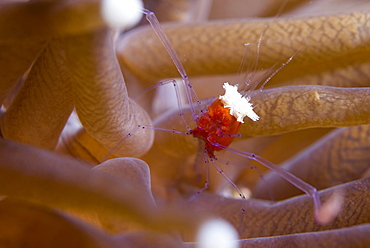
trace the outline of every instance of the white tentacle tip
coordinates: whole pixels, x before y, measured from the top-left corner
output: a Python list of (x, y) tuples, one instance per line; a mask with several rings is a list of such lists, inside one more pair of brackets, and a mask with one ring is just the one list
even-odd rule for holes
[(326, 201), (321, 207), (320, 211), (319, 212), (316, 217), (317, 222), (322, 225), (326, 225), (331, 223), (340, 213), (342, 210), (345, 199), (341, 191), (335, 191)]
[(102, 0), (101, 5), (101, 14), (103, 19), (109, 27), (113, 28), (117, 28), (123, 30), (127, 29), (137, 24), (141, 20), (142, 16), (143, 4), (141, 0)]
[(199, 248), (239, 248), (238, 241), (238, 234), (234, 227), (230, 224), (224, 220), (220, 219), (213, 219), (205, 222), (201, 227), (198, 232), (197, 239)]

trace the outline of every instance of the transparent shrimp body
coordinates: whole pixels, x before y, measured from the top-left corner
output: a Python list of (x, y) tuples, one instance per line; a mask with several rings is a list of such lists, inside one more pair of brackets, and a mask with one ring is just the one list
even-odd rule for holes
[[(321, 218), (322, 212), (321, 203), (318, 192), (315, 188), (292, 174), (269, 161), (253, 153), (239, 150), (229, 147), (229, 146), (238, 135), (238, 132), (243, 122), (244, 117), (247, 116), (254, 121), (258, 121), (259, 117), (254, 111), (248, 96), (243, 96), (233, 93), (237, 92), (237, 88), (227, 84), (223, 85), (225, 89), (230, 87), (231, 97), (228, 93), (215, 100), (207, 109), (199, 112), (201, 104), (196, 95), (190, 82), (186, 72), (179, 58), (172, 45), (158, 21), (153, 12), (144, 9), (143, 12), (155, 32), (167, 51), (181, 76), (182, 81), (184, 85), (187, 98), (194, 121), (196, 125), (195, 129), (190, 129), (182, 112), (180, 116), (189, 132), (184, 133), (173, 130), (160, 128), (154, 128), (154, 129), (187, 135), (191, 134), (195, 137), (204, 141), (205, 145), (205, 152), (208, 156), (205, 162), (211, 161), (214, 166), (240, 195), (242, 199), (245, 199), (244, 195), (232, 181), (215, 162), (215, 152), (223, 150), (255, 161), (279, 174), (283, 178), (304, 192), (313, 199), (315, 220), (319, 223), (322, 223)], [(197, 195), (208, 188), (208, 179), (204, 187), (199, 191)], [(268, 80), (279, 71), (281, 67), (268, 78)], [(183, 107), (182, 103), (179, 99), (179, 109)], [(290, 62), (291, 58), (282, 65), (284, 66)], [(190, 201), (195, 198), (193, 196)]]

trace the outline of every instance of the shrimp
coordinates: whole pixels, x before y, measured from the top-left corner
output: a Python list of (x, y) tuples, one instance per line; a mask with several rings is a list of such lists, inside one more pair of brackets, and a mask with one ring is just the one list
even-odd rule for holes
[[(317, 222), (321, 223), (322, 210), (321, 203), (317, 189), (292, 174), (269, 161), (253, 153), (239, 150), (229, 147), (235, 138), (240, 137), (238, 133), (241, 126), (244, 122), (244, 117), (248, 117), (255, 122), (259, 120), (258, 113), (254, 113), (254, 108), (250, 100), (249, 94), (241, 94), (237, 91), (237, 87), (224, 83), (225, 95), (219, 97), (205, 109), (204, 109), (195, 92), (187, 74), (177, 54), (154, 13), (146, 9), (141, 10), (145, 15), (152, 28), (165, 48), (180, 75), (185, 90), (186, 100), (188, 104), (196, 127), (191, 129), (181, 111), (180, 116), (188, 132), (182, 132), (177, 130), (148, 126), (139, 124), (133, 132), (129, 133), (126, 138), (131, 137), (132, 133), (141, 128), (143, 129), (147, 128), (162, 131), (168, 131), (177, 134), (186, 135), (190, 135), (202, 141), (204, 145), (205, 162), (209, 165), (209, 161), (216, 169), (230, 184), (238, 193), (241, 198), (245, 201), (246, 197), (236, 185), (216, 163), (217, 157), (214, 152), (225, 151), (246, 158), (253, 160), (273, 171), (305, 193), (312, 198), (314, 206), (314, 215)], [(180, 97), (179, 90), (174, 79), (158, 85), (173, 83), (175, 87), (180, 111), (184, 106)], [(198, 195), (209, 187), (209, 167), (207, 164), (207, 170), (206, 181), (203, 187), (194, 196), (189, 199), (189, 203)], [(266, 83), (288, 63), (292, 60), (293, 56), (267, 78), (263, 85)], [(124, 140), (115, 146), (118, 147)], [(242, 214), (246, 210), (242, 208)], [(259, 50), (260, 42), (257, 46)], [(115, 148), (109, 152), (112, 153)], [(255, 84), (252, 89), (257, 85)]]
[[(318, 193), (317, 189), (292, 174), (269, 161), (253, 153), (242, 151), (228, 147), (237, 136), (239, 130), (245, 116), (247, 116), (254, 121), (258, 121), (259, 117), (253, 110), (250, 100), (247, 96), (243, 96), (235, 90), (237, 87), (225, 83), (224, 87), (226, 91), (225, 95), (221, 96), (208, 106), (207, 111), (201, 110), (199, 115), (195, 109), (199, 108), (200, 102), (197, 97), (189, 80), (189, 78), (177, 54), (153, 12), (144, 9), (143, 12), (151, 26), (166, 49), (177, 69), (185, 86), (186, 95), (195, 124), (197, 128), (191, 129), (187, 126), (189, 133), (185, 134), (191, 134), (196, 138), (201, 139), (205, 145), (204, 151), (207, 155), (207, 160), (212, 162), (216, 159), (215, 152), (223, 150), (254, 160), (271, 170), (276, 171), (279, 175), (304, 192), (313, 199), (315, 220), (320, 223), (321, 202)], [(232, 185), (238, 192), (241, 198), (246, 199), (242, 193), (226, 174), (214, 163), (212, 163), (215, 167)], [(197, 193), (199, 194), (208, 188), (208, 184), (207, 180), (204, 187)], [(184, 116), (180, 114), (181, 118), (186, 123)], [(242, 213), (246, 210), (242, 208)]]

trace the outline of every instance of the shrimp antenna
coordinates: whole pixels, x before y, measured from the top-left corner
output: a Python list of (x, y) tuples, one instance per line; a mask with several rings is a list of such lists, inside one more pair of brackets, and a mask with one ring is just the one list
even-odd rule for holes
[(196, 118), (196, 112), (194, 107), (192, 104), (195, 100), (200, 106), (200, 102), (194, 91), (190, 82), (187, 74), (180, 60), (178, 55), (175, 50), (161, 26), (157, 18), (153, 12), (144, 8), (142, 11), (145, 15), (147, 20), (152, 27), (154, 31), (157, 35), (173, 61), (180, 75), (185, 86), (186, 92), (187, 97), (193, 117)]

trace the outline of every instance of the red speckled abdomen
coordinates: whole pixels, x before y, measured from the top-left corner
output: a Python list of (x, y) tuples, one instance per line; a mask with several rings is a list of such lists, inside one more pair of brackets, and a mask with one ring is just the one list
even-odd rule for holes
[(191, 131), (194, 137), (199, 138), (205, 141), (205, 147), (207, 152), (209, 156), (214, 157), (214, 151), (218, 151), (222, 149), (213, 145), (212, 143), (216, 143), (220, 144), (224, 146), (229, 146), (235, 137), (239, 130), (242, 123), (237, 121), (235, 117), (230, 114), (230, 109), (224, 107), (224, 105), (220, 99), (216, 99), (208, 108), (208, 111), (206, 112), (196, 120), (197, 127)]

